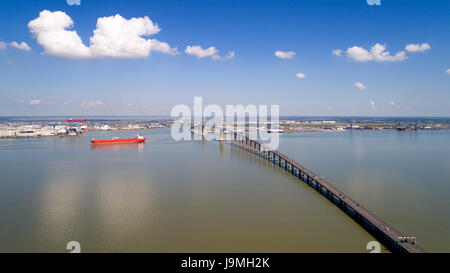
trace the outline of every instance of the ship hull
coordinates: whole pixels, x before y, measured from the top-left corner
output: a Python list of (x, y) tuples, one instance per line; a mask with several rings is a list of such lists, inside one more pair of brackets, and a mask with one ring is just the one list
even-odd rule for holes
[(91, 140), (91, 144), (99, 145), (116, 144), (136, 143), (141, 143), (145, 142), (146, 139), (145, 138), (141, 139), (135, 138), (131, 138), (133, 139), (116, 139), (98, 140)]

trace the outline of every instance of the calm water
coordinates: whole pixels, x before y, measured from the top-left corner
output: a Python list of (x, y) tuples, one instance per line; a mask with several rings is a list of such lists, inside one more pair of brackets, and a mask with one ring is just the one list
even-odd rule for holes
[(406, 235), (415, 236), (419, 244), (424, 250), (432, 252), (450, 252), (450, 131), (434, 131), (405, 132), (397, 131), (369, 131), (351, 132), (287, 134), (283, 136), (279, 149), (291, 156), (326, 179), (397, 229)]
[[(310, 188), (279, 169), (247, 153), (217, 142), (173, 142), (167, 129), (140, 132), (151, 141), (145, 144), (110, 146), (93, 149), (89, 142), (91, 137), (102, 138), (134, 136), (138, 132), (91, 132), (82, 137), (62, 138), (0, 140), (0, 252), (65, 252), (67, 241), (79, 241), (84, 252), (367, 252), (365, 245), (373, 238), (339, 210)], [(286, 134), (282, 137), (280, 149), (325, 178), (404, 233), (416, 236), (420, 245), (427, 251), (450, 251), (450, 205), (449, 200), (450, 178), (450, 131), (433, 132), (371, 132), (307, 133)]]

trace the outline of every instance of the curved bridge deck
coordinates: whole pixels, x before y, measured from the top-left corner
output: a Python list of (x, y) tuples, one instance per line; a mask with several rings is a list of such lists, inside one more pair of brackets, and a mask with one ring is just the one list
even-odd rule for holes
[(282, 168), (302, 181), (314, 189), (347, 214), (388, 249), (392, 252), (409, 253), (422, 253), (424, 252), (415, 242), (410, 240), (367, 209), (338, 189), (311, 171), (292, 159), (280, 152), (272, 149), (268, 146), (259, 141), (251, 139), (249, 137), (234, 133), (234, 138), (230, 142), (231, 145), (252, 153)]

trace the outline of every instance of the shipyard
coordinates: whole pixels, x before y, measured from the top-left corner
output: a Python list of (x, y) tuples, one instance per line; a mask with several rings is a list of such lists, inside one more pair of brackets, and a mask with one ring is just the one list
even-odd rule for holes
[(22, 138), (45, 137), (53, 137), (76, 136), (82, 135), (88, 131), (109, 131), (132, 130), (145, 130), (168, 127), (171, 123), (171, 119), (149, 119), (143, 120), (135, 118), (115, 119), (114, 120), (110, 119), (107, 120), (95, 118), (89, 119), (85, 118), (81, 119), (77, 119), (71, 118), (67, 119), (55, 117), (52, 117), (44, 119), (27, 119), (22, 117), (0, 118), (0, 138)]

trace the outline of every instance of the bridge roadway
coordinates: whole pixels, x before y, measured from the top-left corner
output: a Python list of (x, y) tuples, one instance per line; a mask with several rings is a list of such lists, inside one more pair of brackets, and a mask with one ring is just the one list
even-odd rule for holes
[(406, 237), (389, 225), (376, 215), (365, 208), (325, 180), (291, 158), (280, 152), (271, 148), (258, 140), (254, 140), (240, 134), (234, 133), (234, 138), (229, 141), (231, 145), (255, 154), (284, 169), (291, 174), (295, 176), (317, 191), (342, 210), (387, 248), (390, 252), (405, 253), (421, 253), (425, 252), (415, 243), (415, 237)]

